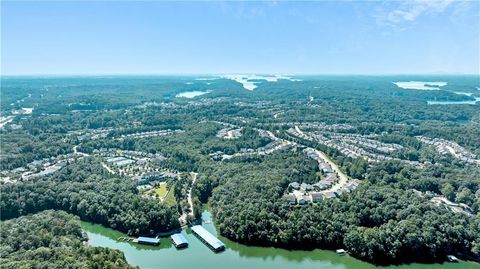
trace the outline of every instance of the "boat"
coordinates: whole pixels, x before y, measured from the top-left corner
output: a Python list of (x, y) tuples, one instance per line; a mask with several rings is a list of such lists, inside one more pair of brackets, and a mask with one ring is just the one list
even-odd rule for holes
[(447, 255), (447, 258), (449, 262), (457, 262), (459, 261), (457, 257), (453, 255)]
[(346, 251), (343, 249), (337, 249), (336, 252), (338, 255), (345, 255)]

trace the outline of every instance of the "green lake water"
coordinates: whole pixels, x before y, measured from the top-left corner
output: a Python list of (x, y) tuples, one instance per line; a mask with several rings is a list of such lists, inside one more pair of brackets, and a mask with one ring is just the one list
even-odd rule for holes
[[(236, 269), (252, 268), (257, 269), (267, 268), (278, 269), (282, 268), (295, 269), (309, 268), (336, 269), (367, 269), (374, 268), (399, 269), (480, 269), (480, 264), (472, 262), (446, 263), (440, 264), (414, 264), (397, 266), (379, 267), (353, 258), (347, 255), (339, 256), (333, 251), (322, 250), (304, 251), (291, 251), (277, 248), (253, 247), (236, 243), (222, 237), (218, 237), (226, 246), (226, 250), (219, 253), (214, 253), (187, 229), (182, 232), (189, 242), (188, 248), (180, 250), (176, 249), (171, 242), (170, 238), (162, 238), (160, 246), (146, 246), (128, 242), (119, 241), (116, 239), (125, 235), (117, 231), (94, 224), (82, 222), (82, 226), (88, 236), (90, 245), (113, 248), (122, 251), (130, 264), (138, 266), (143, 269), (156, 268), (168, 269), (179, 268), (212, 269), (219, 268)], [(211, 214), (205, 210), (202, 216), (202, 225), (213, 234), (218, 235), (211, 221)]]

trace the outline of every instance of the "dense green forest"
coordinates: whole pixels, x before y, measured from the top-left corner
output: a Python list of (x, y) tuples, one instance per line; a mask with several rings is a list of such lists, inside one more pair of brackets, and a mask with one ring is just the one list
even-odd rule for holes
[[(345, 248), (353, 256), (378, 264), (443, 261), (448, 253), (468, 259), (480, 260), (480, 169), (477, 161), (480, 155), (480, 105), (428, 105), (427, 101), (465, 101), (480, 96), (477, 88), (480, 82), (479, 76), (302, 76), (299, 81), (260, 82), (254, 91), (246, 91), (240, 83), (224, 78), (204, 81), (189, 77), (119, 77), (109, 78), (94, 77), (34, 78), (2, 78), (1, 117), (12, 117), (12, 121), (0, 129), (0, 167), (2, 171), (0, 206), (2, 221), (51, 209), (65, 211), (88, 221), (110, 227), (132, 235), (149, 235), (180, 227), (180, 213), (190, 213), (188, 195), (191, 188), (194, 216), (198, 218), (204, 205), (209, 204), (220, 233), (227, 238), (246, 244), (284, 247), (288, 249)], [(290, 206), (285, 198), (288, 184), (293, 182), (316, 183), (324, 177), (317, 162), (302, 151), (307, 147), (323, 151), (348, 177), (362, 181), (356, 190), (306, 206)], [(140, 184), (129, 173), (143, 176), (145, 161), (136, 159), (132, 169), (124, 173), (112, 173), (104, 168), (108, 159), (119, 150), (140, 152), (144, 156), (155, 154), (163, 156), (152, 165), (156, 171), (176, 171), (183, 176), (171, 181), (173, 205), (147, 197), (138, 188)], [(343, 149), (360, 144), (351, 137), (396, 146), (396, 150), (384, 152), (379, 148), (358, 147), (372, 154), (383, 154), (389, 158), (371, 162), (367, 156), (349, 155)], [(447, 81), (448, 85), (437, 91), (406, 90), (395, 86), (392, 81)], [(69, 162), (51, 175), (29, 178), (29, 170), (40, 170), (55, 162), (57, 156), (73, 155), (83, 157)], [(298, 125), (307, 133), (332, 138), (333, 145), (292, 135), (291, 128)], [(420, 141), (417, 136), (436, 139), (466, 154), (464, 159), (437, 146)], [(454, 212), (448, 206), (435, 204), (431, 197), (441, 198), (468, 208), (468, 212)], [(289, 148), (269, 152), (266, 148), (281, 140), (292, 144)], [(185, 91), (210, 91), (192, 99), (175, 97)], [(240, 137), (228, 138), (218, 134), (232, 129), (239, 130)], [(32, 114), (18, 114), (17, 109), (33, 107)], [(141, 135), (164, 130), (173, 131), (164, 135)], [(190, 172), (199, 173), (195, 183), (191, 182)], [(40, 160), (44, 166), (33, 163)], [(469, 96), (455, 92), (467, 92)]]
[[(337, 248), (344, 245), (355, 256), (378, 264), (389, 264), (407, 260), (426, 262), (441, 259), (451, 252), (480, 254), (480, 218), (477, 212), (476, 217), (467, 217), (435, 206), (410, 191), (415, 187), (424, 190), (431, 190), (439, 187), (426, 180), (417, 171), (394, 162), (386, 163), (367, 173), (365, 182), (355, 191), (336, 200), (327, 200), (315, 205), (297, 210), (291, 210), (282, 199), (283, 191), (288, 183), (312, 177), (312, 167), (286, 156), (273, 156), (268, 159), (246, 168), (243, 164), (238, 170), (228, 169), (228, 174), (221, 170), (213, 172), (209, 177), (225, 183), (213, 191), (211, 202), (214, 213), (219, 222), (219, 230), (225, 236), (233, 240), (249, 244), (282, 246), (288, 248), (312, 249), (317, 247), (326, 248)], [(467, 184), (474, 184), (478, 190), (478, 168), (472, 172), (476, 174)], [(265, 170), (278, 172), (264, 175)], [(480, 201), (478, 195), (475, 202), (477, 206)]]
[(0, 267), (5, 268), (104, 268), (118, 269), (123, 268), (134, 268), (127, 263), (122, 252), (106, 248), (96, 247), (92, 247), (85, 243), (87, 239), (85, 234), (80, 227), (78, 217), (68, 214), (62, 211), (52, 211), (50, 210), (1, 222), (0, 247)]
[(101, 224), (131, 234), (150, 234), (156, 231), (165, 231), (179, 226), (175, 210), (152, 200), (142, 199), (137, 193), (135, 182), (109, 176), (97, 162), (86, 159), (66, 167), (53, 177), (31, 181), (21, 182), (17, 184), (5, 184), (1, 186), (2, 196), (0, 206), (2, 220), (50, 209), (63, 210), (78, 216), (82, 219)]

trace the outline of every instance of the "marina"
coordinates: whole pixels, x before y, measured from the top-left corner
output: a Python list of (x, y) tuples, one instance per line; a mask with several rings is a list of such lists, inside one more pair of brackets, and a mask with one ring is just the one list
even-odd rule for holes
[(176, 248), (184, 248), (188, 246), (188, 242), (186, 238), (180, 233), (178, 233), (171, 235), (171, 237), (172, 241)]
[(480, 4), (480, 0), (260, 1), (156, 1), (24, 1), (6, 0), (2, 2), (0, 78), (0, 269), (34, 268), (111, 269), (480, 269)]
[(213, 250), (219, 252), (217, 251), (221, 251), (225, 249), (225, 245), (216, 237), (209, 232), (203, 227), (200, 225), (196, 225), (191, 227), (191, 229), (195, 235), (196, 235), (206, 244)]
[(420, 264), (416, 263), (403, 265), (389, 266), (377, 266), (355, 259), (347, 254), (340, 256), (334, 251), (317, 249), (308, 251), (300, 250), (288, 250), (279, 248), (248, 246), (231, 241), (218, 235), (209, 211), (204, 211), (202, 217), (202, 227), (222, 241), (225, 245), (225, 250), (220, 252), (212, 251), (194, 235), (189, 227), (180, 232), (189, 242), (188, 248), (177, 249), (170, 237), (160, 237), (160, 246), (143, 245), (134, 243), (130, 241), (121, 241), (117, 239), (125, 235), (117, 231), (98, 225), (82, 221), (82, 226), (89, 238), (88, 243), (92, 246), (108, 247), (122, 251), (129, 263), (142, 269), (157, 268), (191, 268), (220, 269), (226, 267), (236, 269), (252, 268), (317, 269), (401, 269), (480, 269), (480, 264), (472, 262), (460, 261), (454, 263), (430, 264)]

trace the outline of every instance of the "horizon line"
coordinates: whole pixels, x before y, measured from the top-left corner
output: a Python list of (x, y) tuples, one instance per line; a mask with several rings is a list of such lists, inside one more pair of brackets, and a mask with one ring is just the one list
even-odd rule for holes
[(307, 72), (303, 73), (277, 72), (270, 73), (266, 72), (227, 72), (223, 73), (71, 73), (57, 74), (53, 73), (11, 74), (0, 74), (0, 77), (72, 77), (84, 77), (107, 76), (213, 76), (236, 75), (258, 75), (291, 76), (419, 76), (423, 75), (448, 76), (480, 76), (480, 73), (429, 73), (313, 73)]

